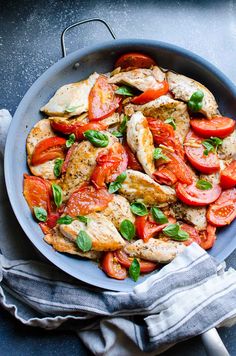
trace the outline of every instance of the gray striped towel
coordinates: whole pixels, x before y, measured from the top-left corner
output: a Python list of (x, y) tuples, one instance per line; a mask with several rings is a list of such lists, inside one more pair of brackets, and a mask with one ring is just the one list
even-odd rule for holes
[(236, 272), (232, 269), (225, 271), (225, 264), (219, 264), (195, 243), (191, 245), (171, 263), (163, 268), (157, 273), (153, 274), (144, 282), (135, 287), (132, 292), (115, 292), (102, 290), (85, 284), (75, 280), (48, 263), (32, 260), (11, 260), (3, 255), (4, 251), (11, 251), (10, 240), (4, 238), (4, 230), (0, 235), (0, 247), (2, 251), (0, 255), (0, 304), (24, 324), (49, 329), (61, 327), (76, 331), (87, 347), (96, 355), (129, 356), (134, 355), (158, 355), (176, 343), (200, 334), (216, 326), (232, 326), (236, 321)]

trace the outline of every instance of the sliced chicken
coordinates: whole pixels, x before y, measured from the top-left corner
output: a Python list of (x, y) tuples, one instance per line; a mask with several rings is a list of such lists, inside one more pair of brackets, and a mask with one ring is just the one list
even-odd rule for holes
[(223, 139), (223, 142), (221, 146), (219, 146), (218, 151), (218, 155), (220, 159), (228, 160), (235, 159), (236, 159), (236, 130), (227, 137)]
[(79, 124), (83, 125), (89, 122), (88, 118), (86, 113), (83, 114), (78, 116), (75, 116), (71, 118), (56, 116), (52, 116), (47, 119), (51, 122), (50, 123), (56, 122), (54, 123), (69, 125)]
[(88, 99), (91, 88), (93, 87), (96, 81), (99, 76), (97, 73), (93, 73), (88, 79), (78, 82), (65, 85), (58, 89), (53, 97), (49, 101), (46, 105), (41, 108), (41, 111), (45, 113), (49, 116), (65, 116), (69, 117), (81, 114), (88, 111)]
[(31, 160), (31, 157), (37, 144), (44, 139), (56, 136), (54, 132), (52, 130), (50, 125), (50, 121), (47, 119), (43, 119), (38, 122), (35, 125), (31, 130), (27, 138), (26, 143), (27, 152), (28, 156), (27, 159), (29, 168), (32, 174), (36, 176), (42, 177), (46, 179), (54, 179), (56, 178), (53, 171), (55, 163), (55, 159), (53, 160), (48, 161), (44, 163), (34, 166), (30, 164)]
[(175, 192), (172, 188), (157, 183), (151, 178), (147, 175), (141, 172), (133, 170), (126, 170), (127, 177), (123, 183), (119, 193), (126, 198), (131, 202), (138, 200), (143, 202), (148, 206), (167, 204), (176, 201), (176, 197)]
[(60, 232), (67, 238), (74, 243), (78, 235), (81, 230), (85, 231), (92, 239), (92, 251), (113, 251), (122, 248), (126, 243), (117, 230), (111, 221), (104, 217), (98, 214), (94, 213), (93, 215), (90, 215), (91, 219), (89, 220), (87, 224), (83, 223), (78, 220), (74, 220), (71, 224), (67, 225), (63, 224), (59, 226)]
[(125, 252), (132, 257), (141, 258), (150, 261), (161, 263), (168, 263), (174, 259), (179, 253), (183, 252), (186, 247), (183, 243), (170, 240), (168, 241), (163, 241), (159, 239), (150, 238), (146, 244), (142, 239), (138, 240), (133, 243), (126, 245), (124, 249)]
[(104, 119), (99, 121), (100, 122), (106, 124), (108, 126), (113, 126), (120, 123), (121, 121), (121, 119), (119, 113), (114, 113), (108, 117)]
[(183, 143), (186, 136), (189, 130), (190, 126), (190, 118), (188, 113), (187, 106), (185, 103), (175, 100), (166, 95), (164, 95), (159, 98), (149, 102), (143, 105), (138, 105), (128, 104), (125, 108), (125, 114), (130, 115), (137, 111), (141, 111), (145, 117), (149, 117), (158, 118), (164, 121), (171, 116), (175, 121), (176, 125), (176, 129), (175, 133), (176, 133), (181, 143)]
[(171, 209), (174, 214), (175, 218), (178, 220), (183, 220), (194, 225), (198, 230), (205, 230), (207, 226), (206, 213), (206, 208), (204, 207), (191, 207), (179, 202), (176, 203), (171, 205)]
[(148, 122), (141, 112), (136, 112), (138, 113), (133, 114), (131, 118), (127, 124), (127, 141), (131, 149), (136, 155), (144, 170), (148, 175), (152, 177), (152, 175), (155, 171), (155, 165), (153, 155), (155, 148), (153, 142), (153, 137), (148, 125)]
[(198, 82), (190, 78), (183, 75), (177, 74), (169, 71), (166, 75), (170, 90), (174, 95), (175, 98), (188, 102), (193, 93), (197, 91), (197, 90), (201, 90), (204, 94), (203, 103), (202, 109), (199, 111), (209, 118), (215, 115), (219, 114), (218, 107), (217, 103), (213, 95), (205, 86)]

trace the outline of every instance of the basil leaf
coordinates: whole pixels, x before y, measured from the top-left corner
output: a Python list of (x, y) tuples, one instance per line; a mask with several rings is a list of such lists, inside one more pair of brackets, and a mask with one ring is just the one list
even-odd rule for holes
[(188, 100), (188, 106), (192, 112), (197, 112), (202, 109), (203, 103), (204, 93), (200, 90), (199, 90), (195, 92), (191, 95), (189, 102)]
[(208, 190), (212, 188), (212, 184), (209, 182), (205, 180), (198, 180), (196, 184), (196, 187), (201, 190)]
[(53, 168), (54, 174), (57, 178), (58, 177), (61, 175), (61, 170), (64, 160), (60, 158), (57, 158), (55, 161), (54, 170)]
[(160, 148), (155, 148), (153, 154), (153, 158), (157, 160), (160, 159), (162, 159), (166, 161), (168, 160), (168, 157), (166, 156), (162, 153), (162, 149)]
[(188, 240), (189, 236), (189, 234), (185, 231), (180, 229), (178, 232), (179, 233), (175, 236), (171, 238), (174, 240), (179, 241), (184, 241)]
[(123, 137), (122, 133), (121, 133), (118, 131), (113, 131), (112, 134), (113, 135), (118, 138), (119, 138)]
[(118, 183), (123, 183), (127, 177), (127, 176), (126, 172), (122, 172), (119, 176), (118, 175), (115, 181), (120, 182)]
[(69, 113), (74, 112), (80, 107), (82, 106), (80, 105), (78, 106), (76, 106), (66, 107), (65, 112)]
[(134, 95), (131, 88), (127, 86), (122, 86), (118, 88), (115, 92), (117, 94), (125, 96), (134, 96)]
[(119, 127), (119, 130), (118, 131), (122, 134), (124, 134), (126, 131), (126, 127), (128, 120), (128, 116), (125, 115)]
[(163, 224), (168, 222), (168, 219), (167, 218), (160, 209), (156, 207), (152, 207), (151, 210), (152, 215), (154, 219), (157, 223)]
[(62, 194), (63, 194), (62, 190), (60, 186), (56, 184), (52, 184), (52, 189), (54, 200), (55, 203), (58, 208), (61, 205), (62, 201)]
[(68, 215), (66, 215), (61, 217), (57, 220), (58, 225), (59, 224), (63, 224), (68, 225), (72, 223), (74, 219)]
[(170, 117), (168, 118), (163, 122), (169, 124), (175, 129), (173, 130), (176, 130), (176, 126), (174, 118)]
[(73, 133), (69, 135), (69, 137), (66, 142), (66, 147), (68, 148), (72, 146), (75, 142), (75, 137), (76, 139), (75, 134), (74, 135)]
[(77, 216), (77, 219), (82, 222), (86, 224), (88, 224), (91, 220), (91, 218), (84, 216)]
[(140, 275), (140, 265), (139, 261), (135, 258), (134, 258), (129, 268), (129, 274), (132, 279), (136, 282), (138, 279)]
[(210, 151), (211, 152), (216, 152), (218, 148), (219, 145), (222, 145), (223, 141), (223, 140), (217, 137), (212, 137), (207, 139), (203, 141), (202, 140), (202, 145), (207, 149), (205, 150), (204, 151), (204, 155), (208, 155)]
[(122, 187), (122, 183), (123, 183), (127, 176), (126, 172), (121, 173), (119, 176), (118, 176), (114, 182), (110, 183), (108, 190), (111, 194), (115, 192), (121, 188)]
[(130, 207), (131, 207), (131, 211), (136, 215), (141, 216), (147, 215), (148, 213), (148, 211), (145, 205), (146, 204), (144, 204), (140, 202), (136, 202), (132, 203)]
[(80, 230), (80, 231), (76, 239), (77, 246), (84, 252), (90, 251), (92, 247), (92, 240), (90, 236), (83, 230)]
[(86, 138), (96, 147), (104, 147), (108, 146), (109, 140), (108, 136), (107, 135), (100, 132), (96, 130), (88, 130), (84, 132), (85, 139)]
[(37, 219), (38, 220), (42, 222), (45, 222), (47, 219), (47, 211), (43, 208), (39, 207), (35, 207), (33, 208), (34, 214)]
[(214, 146), (210, 143), (206, 141), (204, 141), (203, 140), (202, 145), (207, 149), (203, 151), (204, 155), (208, 155), (210, 151), (211, 152), (214, 152)]
[(120, 225), (120, 232), (125, 239), (129, 241), (131, 241), (135, 235), (135, 227), (133, 223), (130, 220), (126, 219), (127, 220), (123, 220)]
[(170, 224), (166, 226), (162, 231), (164, 234), (170, 237), (174, 237), (177, 236), (180, 228), (178, 224)]

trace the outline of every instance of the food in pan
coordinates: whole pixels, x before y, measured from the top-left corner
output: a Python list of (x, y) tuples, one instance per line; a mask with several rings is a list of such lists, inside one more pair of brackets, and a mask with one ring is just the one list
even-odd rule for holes
[(24, 196), (34, 216), (45, 235), (43, 239), (57, 251), (95, 260), (108, 276), (121, 280), (129, 276), (136, 281), (141, 273), (148, 273), (171, 261), (191, 243), (195, 242), (207, 250), (214, 245), (216, 238), (216, 228), (230, 224), (236, 216), (236, 141), (235, 120), (221, 115), (213, 94), (202, 84), (190, 78), (159, 67), (151, 57), (140, 53), (127, 53), (116, 60), (114, 71), (104, 74), (93, 73), (84, 81), (63, 85), (41, 109), (44, 116), (31, 130), (26, 141), (28, 167), (32, 175), (24, 174)]

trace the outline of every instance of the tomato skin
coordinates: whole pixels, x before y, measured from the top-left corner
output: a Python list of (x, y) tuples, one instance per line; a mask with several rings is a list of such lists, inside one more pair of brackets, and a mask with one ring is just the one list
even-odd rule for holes
[(193, 177), (194, 177), (193, 173), (189, 167), (186, 164), (181, 157), (174, 153), (168, 153), (167, 156), (169, 157), (171, 161), (166, 164), (166, 168), (174, 174), (179, 182), (188, 184), (188, 185), (192, 183), (193, 181)]
[(95, 84), (91, 90), (89, 94), (89, 101), (88, 116), (90, 121), (95, 120), (100, 120), (105, 118), (111, 115), (119, 106), (121, 98), (115, 94), (116, 86), (108, 83), (108, 79), (104, 76), (100, 75), (97, 80)]
[(66, 139), (64, 138), (59, 137), (55, 136), (57, 137), (51, 137), (44, 139), (38, 143), (35, 147), (34, 151), (31, 158), (31, 165), (35, 166), (56, 158), (64, 158), (64, 154), (65, 148)]
[(150, 57), (147, 55), (140, 53), (136, 52), (132, 52), (130, 53), (126, 53), (119, 57), (115, 64), (115, 68), (120, 67), (123, 69), (132, 68), (149, 68), (152, 66), (156, 65), (155, 61)]
[(85, 131), (90, 130), (94, 130), (99, 131), (106, 130), (108, 126), (104, 123), (100, 122), (92, 122), (92, 121), (86, 124), (80, 126), (76, 128), (75, 133), (76, 137), (78, 140), (82, 140), (84, 139), (84, 135), (83, 135)]
[(236, 160), (234, 161), (222, 171), (221, 170), (220, 179), (220, 183), (223, 189), (227, 189), (232, 188), (235, 186), (236, 186)]
[(127, 273), (126, 268), (122, 267), (120, 263), (116, 261), (116, 259), (113, 253), (114, 252), (106, 252), (103, 257), (101, 265), (102, 269), (109, 277), (120, 280), (124, 280), (127, 276)]
[(186, 223), (181, 223), (183, 224), (180, 224), (181, 229), (185, 231), (189, 234), (189, 239), (183, 242), (187, 247), (189, 245), (193, 242), (195, 242), (200, 245), (201, 241), (200, 235), (199, 234), (195, 227), (192, 226)]
[(62, 174), (66, 173), (66, 171), (68, 167), (70, 160), (75, 150), (78, 145), (77, 143), (74, 143), (69, 149), (67, 152), (66, 156), (61, 168), (61, 172)]
[(234, 131), (235, 127), (235, 121), (227, 117), (224, 117), (216, 116), (209, 119), (192, 119), (190, 120), (190, 124), (194, 132), (199, 135), (206, 138), (215, 137), (224, 138), (231, 134)]
[(209, 204), (212, 203), (217, 200), (221, 193), (221, 187), (217, 184), (212, 187), (211, 189), (207, 190), (201, 190), (196, 187), (196, 182), (194, 182), (190, 185), (185, 185), (181, 183), (177, 183), (175, 187), (176, 189), (176, 194), (179, 199), (186, 204), (192, 206), (204, 206)]
[(39, 207), (44, 208), (49, 214), (51, 210), (50, 197), (50, 190), (47, 180), (46, 182), (43, 178), (32, 176), (25, 174), (24, 173), (23, 193), (26, 200), (31, 210), (35, 207)]
[(214, 244), (216, 240), (216, 227), (212, 226), (213, 225), (208, 224), (206, 230), (202, 232), (201, 233), (201, 240), (200, 245), (203, 249), (207, 250), (211, 248)]
[[(130, 267), (133, 260), (133, 258), (129, 257), (125, 252), (121, 250), (118, 250), (114, 252), (114, 254), (118, 261), (123, 267), (128, 268)], [(140, 265), (140, 272), (143, 273), (149, 273), (156, 269), (158, 266), (156, 263), (142, 260), (139, 261)]]
[(127, 155), (128, 159), (128, 165), (127, 167), (133, 170), (142, 171), (143, 171), (143, 169), (135, 155), (130, 148), (127, 142), (126, 143), (125, 141), (123, 145)]
[(227, 225), (231, 223), (236, 217), (236, 189), (234, 188), (235, 189), (231, 189), (223, 191), (218, 199), (212, 204), (210, 206), (207, 211), (207, 215), (206, 216), (208, 221), (213, 225), (219, 227)]
[(158, 232), (162, 231), (164, 227), (168, 225), (168, 223), (163, 224), (159, 225), (155, 222), (150, 220), (148, 215), (144, 215), (146, 216), (137, 216), (135, 222), (136, 231), (139, 238), (143, 239), (144, 242), (148, 242), (149, 239), (155, 236)]
[(151, 101), (156, 99), (163, 95), (167, 94), (169, 90), (169, 86), (167, 82), (168, 81), (164, 81), (160, 83), (160, 88), (158, 89), (148, 89), (144, 92), (138, 96), (133, 98), (131, 101), (132, 103), (137, 104), (144, 104)]
[(160, 166), (153, 174), (153, 177), (158, 183), (167, 185), (172, 186), (177, 182), (177, 179), (174, 173), (172, 173), (169, 169), (164, 166)]
[(61, 134), (69, 135), (76, 132), (76, 129), (85, 124), (87, 119), (82, 120), (76, 119), (65, 119), (60, 117), (56, 117), (52, 119), (50, 119), (50, 124), (53, 130), (56, 131), (63, 133)]

